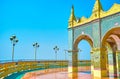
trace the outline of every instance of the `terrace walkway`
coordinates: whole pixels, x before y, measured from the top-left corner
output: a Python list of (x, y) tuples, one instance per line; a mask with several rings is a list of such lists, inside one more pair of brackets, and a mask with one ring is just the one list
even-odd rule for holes
[[(49, 69), (43, 70), (32, 72), (25, 74), (23, 78), (21, 79), (71, 79), (68, 77), (69, 73), (67, 72), (67, 68), (63, 68), (62, 70), (59, 68), (55, 69)], [(74, 78), (77, 79), (119, 79), (117, 78), (110, 77), (100, 78), (93, 77), (95, 78), (93, 78), (89, 69), (90, 69), (90, 67), (79, 67), (78, 78)], [(88, 69), (87, 71), (85, 70), (84, 72), (84, 69)]]

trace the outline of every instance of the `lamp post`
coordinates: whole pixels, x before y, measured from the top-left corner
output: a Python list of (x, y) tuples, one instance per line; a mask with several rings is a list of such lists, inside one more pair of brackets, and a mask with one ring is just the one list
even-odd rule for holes
[(12, 41), (12, 61), (14, 61), (14, 49), (15, 45), (18, 41), (18, 40), (15, 35), (12, 35), (10, 38), (11, 43)]
[(55, 58), (57, 61), (57, 51), (59, 51), (59, 49), (56, 45), (53, 49), (55, 52)]
[(33, 46), (35, 49), (35, 60), (36, 62), (36, 57), (37, 49), (39, 46), (39, 44), (37, 42), (33, 44)]

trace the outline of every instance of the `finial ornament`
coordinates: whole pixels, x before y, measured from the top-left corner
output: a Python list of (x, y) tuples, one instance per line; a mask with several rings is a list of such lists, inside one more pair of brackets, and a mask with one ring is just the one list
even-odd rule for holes
[(72, 10), (74, 10), (74, 6), (72, 4)]
[(74, 6), (72, 4), (71, 13), (73, 16), (74, 14)]
[(75, 19), (74, 10), (74, 6), (72, 4), (71, 14), (73, 17), (73, 19)]

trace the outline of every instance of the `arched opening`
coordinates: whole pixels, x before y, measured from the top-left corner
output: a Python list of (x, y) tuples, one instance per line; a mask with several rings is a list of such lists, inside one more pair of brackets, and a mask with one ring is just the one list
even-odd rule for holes
[(90, 74), (91, 72), (91, 56), (90, 51), (91, 53), (91, 47), (89, 43), (90, 42), (88, 42), (85, 40), (81, 40), (78, 45), (78, 47), (80, 50), (78, 53), (78, 65), (80, 68), (79, 67), (79, 72), (86, 73)]
[(102, 43), (102, 48), (106, 49), (101, 51), (104, 51), (102, 53), (102, 57), (104, 55), (106, 61), (103, 63), (101, 64), (105, 64), (104, 67), (107, 71), (107, 75), (110, 76), (115, 77), (119, 76), (119, 70), (118, 72), (119, 67), (116, 65), (120, 63), (117, 62), (118, 60), (116, 52), (119, 50), (120, 50), (120, 27), (116, 28), (114, 28), (108, 31), (103, 38)]
[(78, 62), (77, 60), (78, 63), (78, 72), (87, 74), (91, 74), (91, 50), (93, 46), (93, 42), (91, 38), (87, 35), (80, 35), (76, 40), (74, 43), (74, 50), (78, 50), (77, 57)]

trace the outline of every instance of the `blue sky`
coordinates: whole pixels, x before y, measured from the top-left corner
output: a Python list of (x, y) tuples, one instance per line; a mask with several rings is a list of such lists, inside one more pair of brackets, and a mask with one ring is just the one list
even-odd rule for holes
[[(55, 59), (55, 54), (53, 50), (53, 48), (56, 44), (60, 49), (58, 53), (58, 59), (64, 59), (64, 49), (68, 49), (68, 30), (67, 32), (68, 21), (71, 9), (71, 6), (74, 5), (75, 11), (75, 15), (78, 17), (84, 16), (88, 17), (91, 15), (93, 6), (95, 2), (95, 0), (0, 0), (0, 60), (11, 60), (12, 45), (9, 39), (11, 35), (15, 34), (19, 40), (19, 41), (15, 47), (15, 59), (34, 59), (34, 49), (32, 45), (34, 42), (38, 42), (40, 45), (40, 46), (37, 52), (37, 59)], [(90, 48), (89, 44), (85, 41), (82, 41), (81, 43), (80, 41), (79, 48), (84, 51), (82, 51), (80, 56), (79, 59), (90, 59), (90, 53), (89, 55)], [(100, 0), (102, 4), (104, 10), (108, 10), (113, 4), (114, 3), (120, 3), (120, 0)], [(81, 58), (85, 56), (83, 55), (86, 55), (86, 58)], [(87, 47), (88, 49), (86, 50), (85, 48)], [(83, 47), (84, 44), (84, 49)]]

